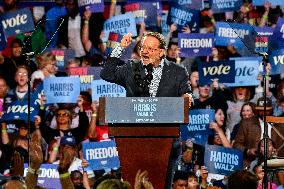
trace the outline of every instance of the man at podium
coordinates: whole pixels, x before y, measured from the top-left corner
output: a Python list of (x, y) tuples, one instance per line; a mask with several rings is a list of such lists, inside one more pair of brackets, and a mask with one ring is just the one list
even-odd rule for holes
[(188, 74), (185, 68), (175, 63), (165, 59), (166, 51), (166, 43), (163, 35), (157, 32), (148, 32), (143, 35), (141, 42), (141, 46), (139, 50), (140, 60), (131, 59), (124, 64), (120, 66), (121, 61), (120, 58), (125, 48), (126, 48), (132, 43), (132, 37), (131, 33), (124, 35), (119, 46), (114, 48), (107, 60), (105, 65), (100, 74), (103, 79), (109, 82), (115, 83), (125, 87), (128, 98), (129, 97), (189, 97), (190, 105), (192, 100), (191, 91), (188, 78)]

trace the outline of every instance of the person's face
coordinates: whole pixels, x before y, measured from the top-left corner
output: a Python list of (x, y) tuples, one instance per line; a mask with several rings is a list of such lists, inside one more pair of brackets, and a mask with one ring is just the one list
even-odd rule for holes
[(8, 89), (8, 87), (5, 81), (6, 80), (0, 79), (0, 98), (4, 98), (7, 93)]
[(64, 125), (62, 124), (68, 124), (70, 121), (70, 113), (67, 111), (63, 110), (59, 110), (56, 115), (56, 118), (57, 124), (61, 125), (60, 124)]
[(218, 125), (219, 126), (223, 126), (224, 124), (225, 116), (222, 110), (220, 109), (218, 109), (215, 114), (215, 119)]
[(213, 142), (215, 146), (216, 145), (221, 145), (222, 147), (222, 142), (220, 137), (219, 134), (215, 133)]
[(189, 177), (188, 180), (188, 189), (197, 189), (199, 185), (196, 177)]
[[(274, 153), (275, 149), (273, 146), (272, 142), (270, 141), (268, 141), (268, 157), (269, 157)], [(263, 156), (264, 154), (264, 141), (262, 141), (260, 147), (260, 152)]]
[(178, 46), (174, 44), (173, 44), (168, 48), (167, 52), (167, 56), (174, 59), (178, 57)]
[(9, 10), (10, 10), (16, 7), (16, 0), (4, 0), (4, 4), (6, 9)]
[(173, 185), (172, 189), (187, 189), (188, 184), (187, 181), (187, 180), (178, 179), (178, 180), (173, 183)]
[(195, 71), (191, 73), (190, 78), (190, 83), (193, 88), (198, 87), (198, 85), (199, 75), (197, 71)]
[(192, 149), (187, 149), (183, 152), (183, 156), (182, 157), (184, 162), (186, 163), (190, 163), (192, 160), (192, 151), (193, 153)]
[(12, 56), (15, 57), (20, 57), (22, 53), (22, 48), (19, 44), (15, 43), (15, 45), (14, 43), (11, 49), (12, 49)]
[(259, 166), (255, 169), (255, 173), (258, 179), (262, 180), (264, 177), (264, 172), (262, 166), (261, 165)]
[(25, 86), (27, 84), (28, 80), (28, 72), (27, 70), (23, 68), (19, 68), (16, 73), (15, 78), (16, 83), (17, 81), (18, 86)]
[(164, 49), (160, 49), (159, 46), (160, 43), (158, 39), (154, 37), (150, 36), (147, 36), (142, 42), (142, 44), (140, 52), (141, 59), (144, 65), (152, 64), (157, 65), (161, 64), (160, 63), (160, 61), (165, 52), (165, 50)]
[(28, 132), (28, 129), (25, 127), (20, 127), (19, 130), (19, 135), (22, 136), (27, 136)]
[(50, 61), (46, 64), (45, 69), (49, 72), (47, 73), (54, 74), (57, 72), (57, 68), (56, 63), (55, 61)]
[(235, 92), (237, 100), (239, 100), (244, 101), (246, 97), (247, 93), (247, 89), (242, 87), (239, 87), (235, 89)]
[(78, 173), (75, 173), (72, 177), (72, 181), (74, 185), (75, 186), (82, 186), (83, 180), (82, 176)]
[(209, 85), (205, 85), (203, 86), (199, 86), (199, 96), (202, 98), (209, 98), (210, 90), (210, 86)]
[(243, 108), (241, 113), (243, 118), (250, 118), (254, 116), (254, 114), (252, 110), (252, 107), (248, 105), (245, 105)]

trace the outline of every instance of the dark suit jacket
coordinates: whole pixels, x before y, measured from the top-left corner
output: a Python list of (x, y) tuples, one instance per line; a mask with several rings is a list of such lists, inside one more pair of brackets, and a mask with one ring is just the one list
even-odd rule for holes
[[(136, 68), (143, 79), (145, 76), (145, 70), (141, 61), (130, 60), (121, 66), (118, 65), (121, 63), (120, 59), (112, 57), (108, 57), (105, 65), (100, 74), (102, 79), (106, 80), (106, 81), (118, 84), (122, 86), (126, 89), (127, 95), (129, 97), (133, 97), (138, 96), (136, 97), (144, 96), (139, 89), (139, 87), (136, 82), (134, 78), (135, 74), (134, 73), (134, 68)], [(188, 78), (188, 74), (185, 68), (175, 63), (169, 61), (165, 59), (162, 75), (157, 92), (156, 97), (179, 97), (186, 93), (191, 93), (191, 91)]]

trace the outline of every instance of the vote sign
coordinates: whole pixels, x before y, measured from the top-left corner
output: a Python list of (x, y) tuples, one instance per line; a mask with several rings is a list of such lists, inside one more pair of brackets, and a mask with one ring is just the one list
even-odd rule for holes
[(243, 3), (243, 1), (241, 0), (210, 0), (211, 8), (214, 13), (218, 13), (231, 11), (235, 11), (239, 10)]
[(112, 83), (108, 82), (104, 80), (100, 79), (101, 80), (93, 80), (91, 84), (92, 88), (92, 99), (93, 101), (97, 100), (98, 102), (99, 98), (100, 97), (126, 97), (126, 90), (122, 86)]
[(253, 29), (254, 31), (253, 27), (247, 24), (230, 23), (224, 22), (218, 22), (216, 23), (215, 38), (215, 45), (225, 46), (230, 45), (240, 48), (244, 46), (244, 42), (245, 36), (247, 36), (252, 35)]
[(228, 61), (214, 61), (209, 63), (207, 62), (200, 62), (198, 67), (199, 79), (200, 85), (209, 84), (210, 84), (212, 79), (218, 79), (220, 83), (234, 83), (235, 81), (235, 62), (230, 60)]
[(45, 78), (43, 82), (44, 84), (44, 89), (46, 97), (47, 103), (76, 103), (79, 95), (80, 95), (80, 78), (76, 77), (48, 77), (50, 78)]
[(234, 172), (235, 171), (244, 169), (243, 168), (243, 152), (239, 150), (231, 148), (225, 148), (220, 146), (214, 145), (206, 145), (205, 147), (204, 162), (205, 166), (206, 166), (209, 173), (221, 174), (224, 175), (228, 176)]
[(16, 11), (5, 13), (1, 15), (1, 21), (4, 33), (7, 39), (9, 36), (13, 36), (21, 33), (33, 31), (34, 29), (34, 25), (33, 18), (31, 12), (28, 8), (24, 8), (26, 9), (21, 9)]
[(120, 166), (119, 158), (118, 153), (115, 142), (113, 141), (103, 141), (101, 142), (97, 142), (83, 143), (82, 145), (83, 149), (83, 153), (84, 159), (86, 159), (89, 163), (90, 167), (94, 170), (109, 169), (115, 168), (119, 168)]
[[(57, 169), (58, 165), (52, 164), (41, 164), (39, 171), (40, 172), (38, 176), (37, 182), (39, 186), (44, 187), (42, 188), (52, 189), (56, 188), (57, 189), (62, 189), (59, 177), (59, 173)], [(24, 177), (26, 177), (28, 173), (28, 167), (29, 167), (27, 163), (25, 163), (24, 166)]]
[(284, 49), (278, 49), (280, 50), (276, 50), (272, 51), (272, 52), (269, 56), (269, 60), (271, 67), (271, 74), (279, 74), (283, 73), (284, 69)]
[(193, 33), (187, 34), (183, 33), (179, 33), (178, 36), (178, 45), (180, 49), (181, 55), (181, 57), (203, 56), (207, 56), (211, 54), (213, 45), (214, 43), (214, 34), (210, 33), (206, 34)]
[(226, 83), (226, 85), (230, 87), (247, 86), (256, 86), (260, 83), (259, 82), (257, 79), (259, 72), (259, 67), (260, 61), (258, 58), (246, 57), (235, 57), (229, 59), (235, 61), (235, 82), (233, 83)]

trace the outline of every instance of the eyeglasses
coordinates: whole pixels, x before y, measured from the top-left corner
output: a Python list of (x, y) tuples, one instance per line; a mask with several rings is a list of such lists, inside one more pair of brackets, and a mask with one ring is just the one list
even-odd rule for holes
[(139, 49), (143, 52), (145, 51), (153, 53), (154, 52), (160, 49), (155, 48), (157, 49), (155, 49), (150, 47), (144, 46), (143, 46)]
[(57, 113), (56, 116), (59, 117), (69, 117), (70, 116), (69, 113)]
[(21, 76), (27, 76), (29, 74), (21, 72), (17, 72), (16, 75)]

